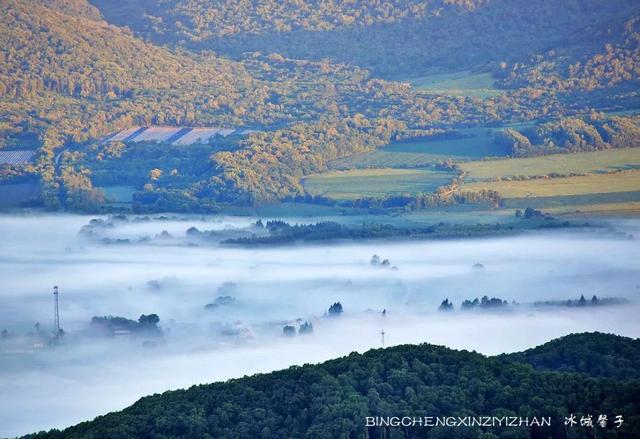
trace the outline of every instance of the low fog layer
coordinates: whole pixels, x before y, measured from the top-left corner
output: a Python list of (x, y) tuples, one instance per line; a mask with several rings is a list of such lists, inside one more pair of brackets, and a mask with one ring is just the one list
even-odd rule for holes
[[(143, 243), (106, 245), (77, 233), (92, 218), (79, 216), (2, 216), (0, 222), (4, 242), (0, 248), (0, 330), (6, 330), (0, 348), (0, 437), (56, 427), (64, 427), (125, 406), (148, 394), (326, 359), (382, 346), (382, 330), (386, 345), (427, 342), (493, 354), (522, 350), (568, 333), (595, 330), (639, 337), (640, 251), (637, 241), (600, 233), (570, 232), (460, 241), (382, 242), (249, 248), (205, 244), (195, 245), (184, 232), (191, 227), (231, 234), (250, 225), (256, 219), (211, 217), (118, 222), (102, 231), (101, 237), (136, 239), (152, 237)], [(133, 320), (152, 313), (158, 314), (161, 335), (152, 337), (116, 336), (90, 332), (92, 316), (119, 316)], [(60, 318), (65, 334), (56, 345), (34, 343), (34, 333), (50, 334), (53, 328), (53, 285), (60, 287)], [(460, 310), (461, 301), (486, 296), (507, 300), (510, 304), (496, 308)], [(283, 326), (297, 328), (306, 321), (313, 325), (313, 334), (284, 337)], [(624, 304), (591, 306), (593, 294), (601, 300), (614, 297), (627, 300)], [(344, 311), (337, 317), (325, 316), (330, 306), (339, 301)], [(576, 300), (584, 294), (588, 306), (563, 306), (561, 301)], [(455, 305), (452, 311), (442, 312), (437, 309), (445, 297)], [(638, 222), (630, 221), (617, 225), (632, 233), (638, 231)], [(373, 254), (390, 261), (388, 265), (370, 263)], [(557, 306), (532, 306), (541, 301), (558, 301)]]

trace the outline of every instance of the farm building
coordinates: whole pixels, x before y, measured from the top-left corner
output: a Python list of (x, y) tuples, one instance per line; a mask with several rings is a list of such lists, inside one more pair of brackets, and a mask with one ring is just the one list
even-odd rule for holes
[(21, 165), (30, 163), (33, 159), (37, 151), (31, 150), (0, 150), (0, 165)]
[(226, 137), (232, 134), (245, 135), (256, 131), (248, 129), (222, 128), (211, 127), (203, 128), (179, 127), (164, 127), (152, 126), (150, 127), (131, 127), (115, 133), (105, 138), (105, 142), (119, 141), (128, 142), (150, 142), (169, 143), (175, 145), (189, 145), (201, 143), (206, 143), (212, 138), (216, 136)]
[(217, 135), (225, 137), (234, 132), (235, 130), (230, 129), (218, 128), (192, 128), (192, 129), (179, 138), (172, 143), (175, 145), (189, 145), (197, 143), (207, 143), (209, 139)]
[(105, 139), (107, 141), (127, 141), (134, 137), (145, 129), (137, 126), (131, 128), (125, 129), (114, 134), (110, 136)]

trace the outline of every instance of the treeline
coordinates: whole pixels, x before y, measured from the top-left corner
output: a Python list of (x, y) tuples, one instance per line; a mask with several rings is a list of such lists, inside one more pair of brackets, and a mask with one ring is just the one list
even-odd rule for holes
[(617, 117), (605, 118), (596, 113), (590, 119), (564, 118), (540, 124), (532, 128), (519, 130), (507, 129), (498, 133), (496, 137), (496, 143), (511, 150), (512, 156), (523, 157), (557, 153), (566, 153), (632, 147), (640, 146), (640, 129), (638, 117)]
[(90, 331), (96, 334), (107, 336), (113, 336), (124, 333), (130, 333), (134, 335), (158, 336), (162, 336), (162, 330), (158, 325), (160, 319), (157, 314), (142, 314), (137, 321), (118, 316), (93, 316), (90, 323)]
[[(157, 3), (147, 2), (114, 3), (99, 0), (95, 2), (108, 19), (116, 21), (127, 20), (125, 23), (133, 28), (159, 33), (172, 32), (180, 32), (185, 37), (194, 41), (200, 40), (204, 37), (222, 37), (239, 34), (264, 34), (272, 32), (290, 32), (294, 30), (327, 31), (350, 26), (369, 26), (381, 23), (393, 23), (409, 17), (421, 17), (437, 13), (444, 7), (461, 10), (472, 10), (479, 2), (475, 0), (457, 0), (453, 1), (433, 0), (429, 1), (411, 0), (400, 1), (388, 0), (369, 2), (359, 0), (347, 3), (329, 2), (314, 0), (302, 3), (290, 0), (279, 1), (217, 0), (205, 4), (192, 0), (174, 0), (164, 3), (164, 8), (159, 9)], [(160, 15), (164, 20), (153, 20)]]
[(584, 333), (582, 334), (575, 334), (557, 339), (519, 353), (508, 355), (515, 360), (533, 365), (536, 369), (586, 374), (595, 377), (608, 377), (618, 379), (640, 379), (640, 340), (601, 333)]
[(429, 193), (405, 194), (401, 195), (389, 195), (381, 197), (371, 197), (343, 200), (338, 200), (319, 195), (304, 194), (292, 197), (285, 197), (283, 201), (331, 206), (370, 209), (374, 210), (379, 209), (417, 210), (465, 204), (486, 204), (492, 207), (498, 207), (502, 200), (498, 191), (483, 189), (476, 191), (461, 191), (456, 183), (440, 187), (436, 191)]
[(404, 227), (375, 223), (364, 223), (360, 225), (350, 225), (329, 221), (319, 222), (311, 224), (290, 224), (279, 220), (267, 222), (265, 226), (268, 234), (259, 233), (225, 240), (223, 244), (244, 245), (249, 246), (290, 244), (296, 242), (313, 241), (379, 239), (388, 238), (435, 239), (458, 238), (480, 236), (491, 236), (515, 233), (518, 229), (535, 228), (555, 228), (572, 227), (571, 223), (565, 221), (563, 222), (551, 218), (540, 225), (531, 223), (515, 225), (498, 223), (492, 224), (460, 225), (442, 223), (426, 226)]
[[(105, 415), (62, 431), (56, 430), (27, 436), (33, 438), (94, 437), (109, 438), (154, 437), (279, 438), (284, 437), (417, 438), (522, 437), (591, 437), (596, 430), (599, 436), (614, 438), (638, 437), (640, 433), (640, 403), (637, 397), (640, 393), (638, 340), (611, 335), (594, 333), (570, 335), (525, 352), (494, 357), (427, 344), (399, 346), (357, 353), (316, 365), (297, 366), (284, 370), (145, 397), (125, 410)], [(485, 416), (534, 418), (551, 417), (550, 425), (437, 427), (367, 426), (365, 418), (373, 416), (415, 416)], [(592, 416), (593, 426), (580, 425), (580, 417)], [(608, 417), (603, 427), (595, 423), (600, 413)], [(576, 415), (577, 425), (568, 425), (564, 420), (572, 415)], [(616, 416), (622, 417), (622, 424), (615, 423)], [(618, 371), (616, 365), (625, 365)]]
[(574, 45), (566, 48), (553, 49), (531, 57), (526, 61), (503, 66), (495, 72), (502, 86), (512, 88), (532, 87), (556, 93), (575, 92), (586, 92), (625, 84), (636, 89), (640, 78), (640, 14), (635, 10), (635, 15), (625, 20), (614, 21), (609, 28), (600, 29), (592, 35), (586, 38), (586, 48), (579, 48)]
[(438, 190), (432, 193), (422, 193), (393, 196), (393, 195), (378, 198), (374, 197), (351, 200), (341, 201), (339, 205), (343, 206), (374, 209), (392, 209), (417, 210), (465, 204), (486, 204), (492, 207), (499, 207), (501, 200), (501, 196), (497, 191), (484, 189), (477, 191), (459, 191), (457, 185), (451, 185), (438, 188)]

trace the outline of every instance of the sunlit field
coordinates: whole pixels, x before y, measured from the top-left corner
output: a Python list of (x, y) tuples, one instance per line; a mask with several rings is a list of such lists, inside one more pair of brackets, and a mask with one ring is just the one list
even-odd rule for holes
[(564, 175), (575, 174), (602, 173), (636, 169), (640, 168), (640, 148), (626, 148), (622, 149), (587, 152), (568, 154), (557, 154), (539, 157), (499, 160), (476, 161), (463, 163), (459, 166), (468, 173), (467, 180), (483, 180), (501, 177), (521, 176), (540, 176), (554, 173)]
[(431, 93), (458, 96), (476, 97), (483, 98), (499, 95), (502, 91), (494, 87), (494, 80), (489, 73), (476, 73), (465, 71), (464, 72), (433, 74), (421, 77), (410, 79), (410, 83), (417, 89)]
[(440, 186), (447, 184), (451, 179), (452, 173), (430, 169), (399, 169), (383, 168), (381, 169), (368, 169), (345, 171), (336, 171), (319, 174), (305, 178), (303, 182), (305, 188), (309, 193), (336, 199), (354, 199), (366, 197), (379, 197), (387, 195), (397, 195), (407, 193), (430, 192), (435, 190)]
[(549, 178), (507, 181), (488, 181), (465, 184), (464, 188), (471, 190), (490, 189), (497, 190), (505, 198), (517, 198), (563, 196), (636, 192), (640, 187), (640, 171), (630, 171), (610, 174), (595, 174), (562, 178)]

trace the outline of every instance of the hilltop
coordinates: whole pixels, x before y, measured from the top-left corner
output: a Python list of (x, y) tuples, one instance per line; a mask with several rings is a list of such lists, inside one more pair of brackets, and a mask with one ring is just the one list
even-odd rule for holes
[[(267, 374), (263, 374), (146, 397), (121, 412), (112, 413), (61, 431), (54, 431), (28, 436), (37, 438), (78, 437), (328, 437), (382, 437), (406, 434), (413, 437), (477, 437), (485, 432), (508, 438), (514, 434), (538, 437), (564, 437), (571, 433), (586, 438), (590, 433), (588, 427), (568, 427), (564, 425), (564, 416), (607, 413), (612, 421), (615, 415), (623, 415), (626, 424), (619, 430), (610, 422), (607, 428), (607, 437), (633, 437), (640, 433), (637, 396), (640, 391), (638, 378), (640, 346), (638, 340), (612, 335), (593, 333), (569, 335), (524, 353), (493, 357), (431, 345), (404, 345), (357, 354), (315, 365), (305, 365)], [(463, 427), (452, 430), (445, 427), (425, 428), (403, 428), (365, 427), (365, 416), (405, 416), (550, 416), (552, 420), (550, 427), (487, 428)], [(571, 366), (572, 360), (563, 361), (560, 352), (574, 349), (586, 353), (591, 363), (576, 373), (563, 372)], [(602, 363), (611, 361), (628, 364), (635, 373), (619, 375), (612, 369), (602, 374)], [(531, 353), (556, 355), (559, 361), (540, 368)]]

